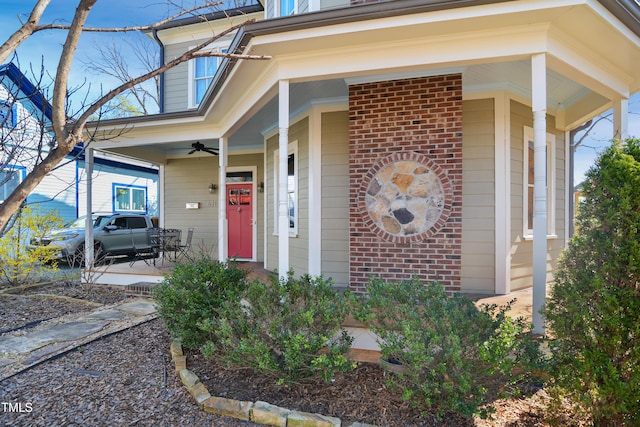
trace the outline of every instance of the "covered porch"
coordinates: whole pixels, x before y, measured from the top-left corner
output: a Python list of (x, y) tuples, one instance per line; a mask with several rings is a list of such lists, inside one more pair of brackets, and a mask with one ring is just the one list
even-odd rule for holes
[[(245, 258), (284, 275), (290, 268), (299, 273), (340, 277), (340, 283), (359, 291), (369, 275), (375, 274), (395, 281), (418, 274), (422, 280), (446, 279), (448, 290), (502, 295), (533, 284), (538, 308), (542, 306), (555, 261), (568, 235), (570, 131), (603, 111), (613, 108), (616, 137), (627, 137), (628, 97), (639, 88), (633, 73), (640, 61), (637, 34), (629, 34), (605, 10), (588, 3), (527, 2), (512, 8), (501, 4), (476, 5), (473, 13), (465, 7), (437, 10), (427, 4), (416, 7), (411, 1), (381, 2), (346, 10), (313, 13), (248, 25), (232, 44), (233, 50), (270, 56), (270, 61), (224, 61), (201, 105), (196, 109), (102, 123), (113, 131), (130, 128), (126, 138), (104, 138), (96, 147), (160, 164), (162, 226), (180, 227), (181, 220), (195, 222), (222, 261), (230, 257), (231, 228), (242, 207), (230, 209), (230, 190), (238, 187), (235, 174), (244, 174), (253, 202), (246, 223), (252, 252)], [(388, 173), (389, 166), (406, 167), (419, 164), (401, 186), (430, 172), (440, 199), (432, 222), (416, 224), (409, 209), (394, 208), (392, 213), (400, 220), (375, 223), (380, 210), (366, 200), (380, 189), (371, 182)], [(192, 152), (199, 143), (218, 154)], [(390, 120), (390, 115), (402, 108), (388, 100), (410, 106)], [(553, 178), (557, 192), (544, 188)], [(395, 223), (417, 227), (419, 234)], [(558, 142), (557, 147), (548, 142), (549, 135)]]
[[(133, 261), (125, 260), (116, 260), (105, 265), (97, 266), (89, 270), (83, 270), (82, 277), (91, 277), (94, 283), (103, 285), (116, 286), (120, 286), (133, 289), (137, 287), (148, 287), (159, 283), (164, 280), (165, 275), (170, 274), (174, 268), (177, 262), (170, 260), (158, 260), (155, 264), (150, 260), (137, 260)], [(248, 272), (247, 279), (251, 281), (255, 280), (268, 281), (276, 274), (264, 268), (262, 263), (255, 262), (239, 261), (238, 266), (244, 269)], [(188, 262), (188, 260), (182, 260), (178, 262)]]

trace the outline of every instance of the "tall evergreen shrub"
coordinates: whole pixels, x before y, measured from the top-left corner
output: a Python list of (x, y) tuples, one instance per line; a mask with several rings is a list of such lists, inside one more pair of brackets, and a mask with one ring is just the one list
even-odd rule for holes
[(579, 234), (572, 238), (558, 265), (555, 284), (545, 314), (550, 328), (556, 339), (553, 346), (552, 377), (557, 389), (572, 398), (588, 411), (595, 425), (640, 425), (640, 306), (640, 139), (631, 139), (608, 147), (588, 172), (583, 187), (585, 201), (580, 204), (577, 222)]

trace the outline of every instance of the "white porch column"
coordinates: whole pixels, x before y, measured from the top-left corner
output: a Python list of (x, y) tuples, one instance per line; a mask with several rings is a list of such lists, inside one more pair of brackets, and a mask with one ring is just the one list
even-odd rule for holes
[(159, 201), (159, 219), (158, 226), (164, 229), (165, 219), (165, 164), (161, 164), (159, 167), (158, 181), (159, 193), (158, 197)]
[(532, 56), (532, 100), (534, 143), (534, 184), (533, 239), (533, 305), (532, 309), (533, 333), (543, 335), (545, 331), (545, 321), (540, 311), (544, 308), (546, 297), (546, 286), (547, 228), (547, 207), (546, 184), (547, 170), (546, 135), (546, 100), (547, 96), (546, 81), (546, 54), (537, 54)]
[(613, 116), (613, 129), (614, 133), (613, 138), (617, 139), (621, 141), (625, 141), (628, 137), (628, 118), (629, 114), (628, 103), (628, 98), (622, 98), (614, 101)]
[(227, 138), (219, 138), (219, 167), (218, 190), (218, 244), (219, 262), (225, 262), (228, 257), (228, 225), (226, 213), (226, 177), (228, 161), (228, 145)]
[(278, 273), (280, 278), (286, 278), (289, 268), (289, 223), (288, 200), (288, 147), (289, 139), (288, 135), (289, 127), (289, 80), (279, 80), (279, 170), (278, 174), (279, 178), (278, 187), (278, 240), (279, 256)]
[(319, 108), (314, 108), (310, 117), (309, 146), (309, 213), (308, 270), (310, 275), (319, 276), (322, 272), (322, 190), (321, 185), (322, 177), (322, 162), (321, 158), (322, 154), (321, 144), (322, 134), (321, 130), (322, 114)]
[(94, 150), (91, 148), (85, 148), (85, 162), (86, 184), (86, 210), (85, 233), (85, 252), (84, 256), (85, 264), (85, 268), (93, 268), (95, 258), (93, 240), (94, 239), (92, 213), (92, 179), (94, 163)]
[(511, 290), (510, 286), (511, 276), (511, 256), (510, 251), (511, 243), (510, 239), (511, 225), (511, 193), (510, 189), (511, 183), (510, 152), (510, 99), (504, 92), (494, 98), (495, 122), (494, 164), (495, 182), (494, 190), (495, 196), (495, 294), (508, 294)]

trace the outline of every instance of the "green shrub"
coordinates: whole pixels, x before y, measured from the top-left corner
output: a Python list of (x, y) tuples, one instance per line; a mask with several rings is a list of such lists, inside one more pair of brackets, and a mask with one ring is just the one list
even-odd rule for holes
[(349, 370), (354, 365), (344, 357), (350, 347), (352, 340), (348, 333), (339, 330), (349, 311), (348, 297), (341, 296), (332, 286), (332, 282), (319, 277), (304, 276), (295, 279), (290, 272), (287, 279), (274, 279), (269, 283), (254, 282), (250, 285), (241, 306), (225, 303), (219, 319), (211, 319), (207, 323), (211, 338), (202, 350), (208, 358), (215, 356), (230, 366), (251, 367), (254, 371), (274, 376), (282, 383), (312, 377), (319, 377), (326, 381), (330, 380), (335, 372)]
[(624, 145), (612, 146), (605, 150), (587, 174), (583, 187), (585, 201), (581, 203), (577, 222), (580, 232), (569, 243), (558, 264), (555, 283), (548, 301), (545, 314), (550, 328), (556, 339), (554, 343), (551, 374), (557, 395), (570, 397), (588, 412), (595, 425), (640, 425), (640, 347), (637, 343), (640, 333), (640, 140), (628, 140)]
[(216, 318), (219, 314), (219, 310), (224, 302), (239, 304), (240, 296), (248, 286), (245, 280), (246, 271), (235, 266), (231, 263), (223, 263), (212, 260), (205, 255), (201, 255), (200, 259), (189, 263), (180, 263), (176, 265), (172, 273), (166, 276), (163, 282), (153, 290), (157, 305), (158, 313), (174, 338), (180, 339), (185, 347), (198, 348), (207, 340), (208, 333), (202, 330), (201, 324), (208, 319)]
[(480, 311), (470, 299), (460, 295), (448, 296), (443, 286), (437, 283), (423, 284), (417, 279), (394, 283), (389, 283), (373, 278), (368, 285), (368, 296), (357, 317), (370, 323), (372, 330), (378, 335), (382, 358), (406, 366), (406, 372), (390, 377), (392, 382), (401, 389), (404, 398), (425, 409), (434, 409), (441, 414), (449, 409), (467, 416), (477, 412), (487, 392), (485, 385), (490, 379), (492, 383), (500, 380), (506, 386), (515, 366), (521, 367), (539, 357), (537, 343), (523, 338), (525, 327), (523, 320), (512, 320), (505, 314), (511, 307), (486, 306)]

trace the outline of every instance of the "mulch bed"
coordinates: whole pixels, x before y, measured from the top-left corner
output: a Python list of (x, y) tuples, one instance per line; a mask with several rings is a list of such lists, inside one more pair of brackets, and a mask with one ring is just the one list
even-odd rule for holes
[(182, 426), (239, 427), (258, 426), (253, 423), (209, 414), (201, 410), (175, 373), (169, 352), (169, 335), (161, 320), (157, 319), (88, 344), (64, 355), (25, 371), (0, 383), (0, 396), (2, 401), (21, 406), (24, 410), (4, 410), (0, 418), (0, 425), (22, 427), (80, 426), (85, 427), (123, 426), (146, 427)]
[[(199, 351), (185, 349), (188, 368), (197, 374), (212, 395), (246, 401), (265, 401), (271, 404), (289, 409), (322, 414), (339, 418), (344, 422), (361, 422), (381, 426), (474, 426), (474, 419), (453, 413), (447, 413), (439, 418), (430, 413), (424, 414), (408, 402), (402, 400), (399, 392), (394, 390), (388, 383), (390, 373), (386, 372), (378, 364), (359, 363), (354, 371), (337, 374), (332, 382), (326, 383), (321, 380), (310, 380), (294, 384), (278, 385), (275, 378), (254, 373), (249, 369), (227, 369), (214, 360), (206, 360)], [(532, 426), (538, 424), (521, 424)]]

